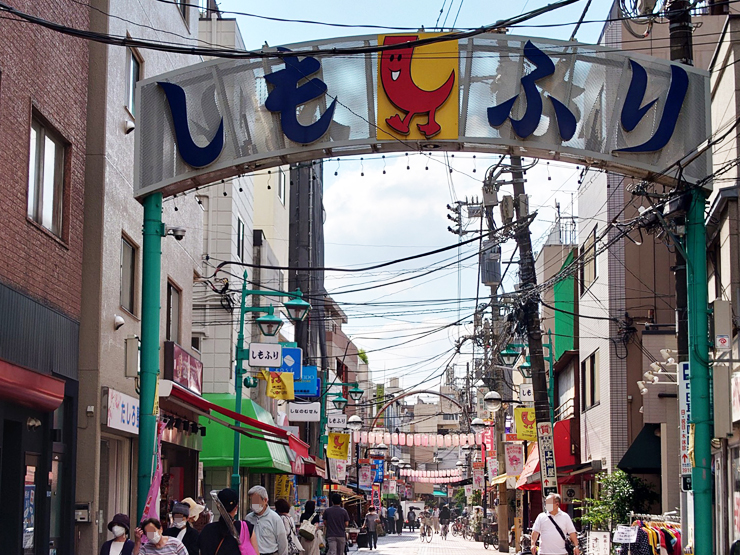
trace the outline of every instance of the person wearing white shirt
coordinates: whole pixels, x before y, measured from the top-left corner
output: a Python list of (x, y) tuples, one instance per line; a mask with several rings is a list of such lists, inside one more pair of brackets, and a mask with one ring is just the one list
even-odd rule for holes
[[(580, 555), (575, 527), (569, 515), (560, 509), (561, 499), (558, 494), (552, 493), (546, 497), (546, 512), (541, 513), (536, 519), (532, 529), (532, 548), (535, 555), (567, 555), (564, 537), (569, 538), (574, 546), (574, 555)], [(540, 542), (539, 547), (536, 546), (538, 538)], [(558, 526), (564, 535), (558, 531)]]

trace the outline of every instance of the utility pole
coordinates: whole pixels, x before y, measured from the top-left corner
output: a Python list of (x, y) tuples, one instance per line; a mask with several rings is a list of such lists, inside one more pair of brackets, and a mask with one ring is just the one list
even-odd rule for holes
[[(713, 436), (711, 415), (709, 369), (709, 347), (707, 338), (708, 318), (708, 284), (706, 268), (706, 239), (705, 214), (706, 192), (699, 187), (690, 190), (690, 205), (686, 216), (685, 261), (676, 248), (676, 277), (678, 340), (678, 362), (689, 361), (691, 401), (691, 419), (690, 424), (693, 428), (694, 448), (694, 466), (692, 470), (691, 483), (693, 498), (693, 536), (694, 553), (698, 555), (710, 555), (713, 551), (713, 517), (711, 453), (711, 440)], [(693, 51), (690, 3), (686, 0), (672, 0), (666, 10), (669, 23), (671, 60), (693, 66)], [(681, 520), (688, 523), (686, 512), (688, 495), (682, 494)]]
[[(519, 251), (520, 269), (520, 290), (527, 296), (522, 308), (522, 317), (526, 325), (529, 350), (536, 422), (542, 481), (542, 494), (544, 498), (550, 493), (557, 492), (557, 476), (553, 445), (553, 431), (550, 422), (550, 407), (543, 349), (542, 335), (537, 296), (526, 295), (536, 284), (535, 264), (529, 225), (521, 225), (514, 231)], [(521, 156), (511, 156), (512, 178), (517, 220), (521, 221), (528, 216), (528, 204), (524, 186), (524, 177), (521, 168)]]

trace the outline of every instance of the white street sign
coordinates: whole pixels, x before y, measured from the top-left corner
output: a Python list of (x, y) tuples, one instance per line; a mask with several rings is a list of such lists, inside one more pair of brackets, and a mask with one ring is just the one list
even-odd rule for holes
[(678, 366), (679, 388), (679, 407), (680, 455), (680, 469), (681, 475), (691, 475), (692, 467), (690, 458), (688, 454), (689, 448), (689, 426), (691, 410), (690, 396), (689, 369), (689, 362), (681, 362)]
[(289, 419), (292, 422), (320, 422), (321, 402), (314, 402), (312, 403), (288, 403)]
[(347, 427), (347, 414), (329, 414), (327, 417), (327, 424), (328, 428), (336, 428), (343, 429)]
[(533, 389), (532, 383), (524, 383), (520, 385), (520, 402), (534, 402), (534, 398)]
[(249, 348), (249, 358), (248, 363), (250, 367), (258, 367), (277, 368), (281, 367), (283, 363), (282, 348), (281, 344), (250, 343)]
[(554, 453), (554, 443), (551, 424), (548, 422), (537, 423), (537, 438), (539, 449), (543, 494), (546, 496), (550, 493), (558, 493), (557, 482), (556, 465)]

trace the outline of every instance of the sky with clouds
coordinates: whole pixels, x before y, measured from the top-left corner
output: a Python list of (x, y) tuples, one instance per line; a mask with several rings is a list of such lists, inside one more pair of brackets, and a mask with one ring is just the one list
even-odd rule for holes
[[(324, 165), (326, 266), (360, 268), (455, 244), (459, 238), (448, 231), (447, 203), (481, 196), (481, 182), (487, 168), (498, 160), (498, 156), (436, 153), (431, 157), (414, 153), (362, 159), (327, 160)], [(472, 331), (472, 315), (477, 299), (484, 303), (490, 289), (478, 285), (477, 242), (435, 255), (373, 271), (350, 274), (327, 273), (326, 288), (342, 305), (350, 320), (344, 328), (357, 345), (367, 350), (375, 382), (399, 376), (402, 387), (437, 386), (457, 338)], [(275, 4), (225, 0), (218, 3), (222, 10), (233, 10), (273, 17), (358, 25), (379, 25), (389, 27), (433, 27), (446, 21), (445, 27), (476, 28), (547, 4), (544, 0), (522, 0), (515, 2), (472, 0), (341, 2), (283, 0)], [(580, 172), (573, 165), (541, 162), (526, 174), (531, 210), (539, 210), (532, 228), (533, 244), (541, 245), (556, 218), (555, 203), (559, 202), (563, 216), (577, 212), (577, 186)], [(334, 27), (312, 24), (271, 21), (245, 16), (236, 16), (247, 48), (256, 49), (267, 43), (274, 46), (324, 38), (383, 32), (371, 29)], [(567, 40), (587, 1), (583, 0), (532, 21), (511, 33)], [(612, 3), (608, 0), (594, 0), (576, 37), (582, 42), (597, 42), (604, 23), (587, 23), (605, 18)], [(458, 375), (471, 355), (468, 346), (456, 360)], [(479, 229), (480, 219), (465, 220), (468, 230)], [(512, 240), (504, 248), (503, 260), (514, 249)], [(507, 282), (510, 289), (516, 277), (512, 272)]]

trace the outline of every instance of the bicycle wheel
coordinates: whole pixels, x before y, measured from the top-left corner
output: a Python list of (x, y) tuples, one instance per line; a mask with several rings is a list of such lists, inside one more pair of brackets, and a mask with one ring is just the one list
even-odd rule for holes
[(489, 545), (489, 538), (488, 534), (484, 534), (483, 539), (483, 543), (484, 549), (488, 549)]
[(498, 534), (495, 532), (491, 535), (491, 544), (494, 548), (494, 549), (498, 550), (499, 544)]
[(420, 534), (419, 534), (421, 543), (422, 542), (424, 542), (425, 536), (425, 531), (423, 525), (420, 530)]
[(426, 539), (427, 543), (431, 543), (432, 539), (434, 534), (433, 529), (430, 528), (427, 532)]
[(451, 532), (454, 537), (455, 535), (455, 537), (459, 535), (459, 529), (457, 525), (455, 524), (453, 524)]

